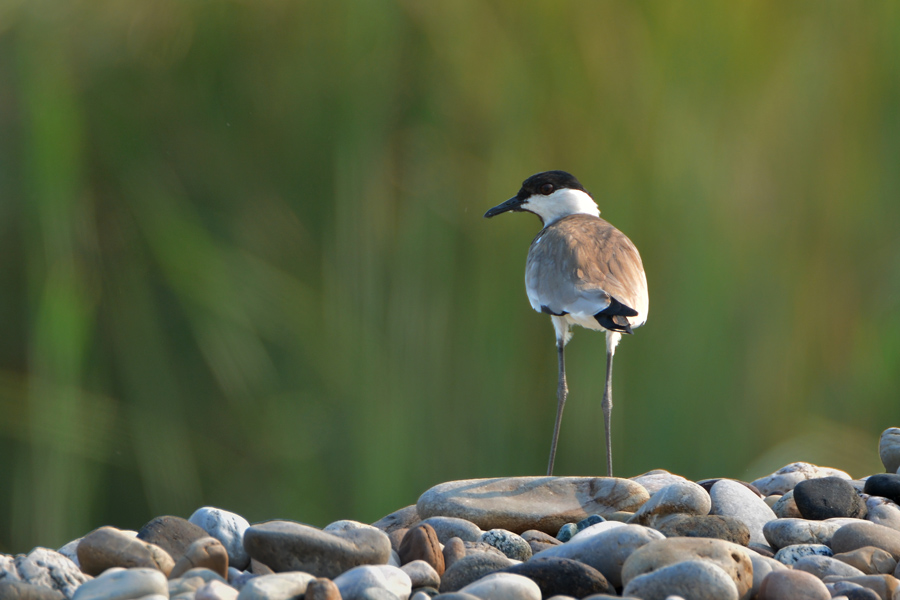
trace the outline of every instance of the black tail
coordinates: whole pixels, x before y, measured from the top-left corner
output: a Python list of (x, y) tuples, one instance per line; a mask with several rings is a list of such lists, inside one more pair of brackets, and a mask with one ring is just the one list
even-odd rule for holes
[(632, 328), (625, 317), (631, 317), (639, 315), (637, 311), (623, 304), (610, 295), (610, 306), (594, 315), (594, 317), (603, 328), (620, 333), (633, 334)]

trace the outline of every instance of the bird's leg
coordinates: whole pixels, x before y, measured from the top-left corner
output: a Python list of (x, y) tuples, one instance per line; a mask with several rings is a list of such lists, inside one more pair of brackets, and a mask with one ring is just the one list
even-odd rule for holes
[(622, 335), (618, 333), (609, 331), (607, 333), (607, 358), (606, 379), (602, 403), (601, 405), (604, 417), (604, 425), (606, 442), (607, 476), (612, 478), (613, 474), (611, 451), (611, 427), (612, 393), (611, 387), (613, 360), (616, 346)]
[(565, 338), (557, 338), (558, 360), (558, 383), (557, 398), (558, 402), (556, 419), (554, 429), (547, 474), (548, 476), (552, 476), (562, 415), (568, 391), (566, 381), (564, 355)]

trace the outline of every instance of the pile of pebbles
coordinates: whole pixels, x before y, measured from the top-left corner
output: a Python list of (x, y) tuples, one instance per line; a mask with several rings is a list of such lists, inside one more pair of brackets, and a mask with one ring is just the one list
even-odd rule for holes
[(157, 517), (136, 532), (103, 526), (55, 551), (39, 547), (26, 555), (0, 556), (0, 600), (429, 600), (552, 600), (617, 598), (706, 600), (900, 599), (900, 427), (884, 431), (878, 449), (887, 472), (856, 481), (840, 470), (795, 462), (751, 483), (722, 478), (693, 482), (660, 469), (633, 478), (521, 477), (445, 482), (425, 492), (417, 502), (370, 525), (340, 520), (322, 529), (280, 519), (252, 525), (237, 514), (211, 507), (200, 508), (188, 519), (172, 516)]

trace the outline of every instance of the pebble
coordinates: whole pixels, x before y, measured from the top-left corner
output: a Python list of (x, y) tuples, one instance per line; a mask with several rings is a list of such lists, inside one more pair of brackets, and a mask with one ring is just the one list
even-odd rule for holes
[(72, 600), (125, 600), (141, 598), (145, 596), (161, 596), (168, 599), (168, 588), (166, 576), (159, 570), (152, 568), (131, 568), (127, 569), (114, 567), (97, 577), (81, 585), (72, 596)]
[(401, 565), (414, 561), (425, 561), (441, 576), (445, 569), (445, 561), (437, 534), (432, 526), (427, 523), (422, 523), (408, 530), (398, 549), (398, 553)]
[(421, 495), (417, 503), (418, 514), (426, 518), (441, 515), (467, 519), (485, 530), (499, 528), (518, 533), (534, 528), (554, 535), (564, 523), (580, 521), (592, 514), (604, 514), (616, 511), (635, 511), (650, 498), (644, 486), (629, 480), (617, 478), (557, 477), (510, 477), (448, 482), (433, 487)]
[(645, 488), (651, 497), (663, 488), (669, 485), (679, 483), (690, 481), (681, 476), (673, 474), (665, 470), (659, 469), (647, 472), (641, 475), (630, 478), (633, 481), (639, 484)]
[(763, 580), (758, 597), (759, 600), (830, 600), (831, 596), (824, 582), (809, 573), (788, 569), (770, 572)]
[(160, 547), (168, 553), (174, 561), (178, 561), (185, 554), (192, 543), (198, 539), (209, 535), (202, 528), (181, 517), (173, 516), (161, 516), (153, 519), (146, 524), (138, 531), (137, 538)]
[(579, 532), (578, 528), (576, 523), (567, 523), (561, 526), (556, 536), (557, 540), (563, 543), (568, 542), (573, 536)]
[(526, 561), (533, 556), (530, 545), (520, 536), (504, 529), (492, 529), (482, 534), (480, 541), (488, 544), (498, 549), (508, 558), (520, 561)]
[(246, 569), (249, 564), (250, 558), (243, 546), (243, 534), (249, 526), (249, 522), (238, 514), (214, 507), (203, 507), (196, 510), (189, 518), (189, 522), (200, 527), (210, 536), (219, 540), (227, 552), (229, 565), (241, 570)]
[(190, 570), (196, 568), (202, 568), (209, 569), (226, 579), (228, 572), (228, 560), (229, 556), (226, 549), (219, 540), (213, 537), (208, 536), (199, 539), (192, 543), (185, 554), (175, 565), (169, 574), (169, 578), (178, 577)]
[(645, 600), (665, 600), (673, 595), (689, 597), (693, 600), (738, 600), (740, 595), (733, 579), (715, 563), (705, 560), (686, 560), (676, 563), (667, 565), (632, 579), (624, 586), (623, 594), (636, 596)]
[(411, 583), (413, 589), (423, 587), (427, 587), (438, 588), (440, 584), (440, 576), (434, 568), (428, 562), (421, 560), (414, 560), (403, 565), (401, 569), (410, 577)]
[(721, 540), (706, 538), (668, 538), (652, 542), (637, 549), (625, 560), (621, 573), (622, 582), (628, 591), (628, 582), (638, 577), (684, 561), (701, 560), (714, 564), (732, 580), (736, 588), (738, 597), (743, 597), (751, 589), (753, 581), (752, 562), (749, 555), (750, 551), (743, 547)]
[(501, 554), (487, 553), (475, 553), (456, 560), (444, 573), (439, 589), (442, 593), (447, 592), (456, 592), (473, 582), (489, 574), (513, 566), (513, 562)]
[(778, 500), (772, 505), (772, 509), (778, 518), (802, 518), (793, 496), (793, 490), (792, 490), (780, 496)]
[(866, 506), (859, 496), (856, 490), (847, 480), (837, 477), (822, 477), (798, 482), (793, 491), (793, 497), (799, 511), (803, 518), (811, 520), (824, 520), (830, 518), (863, 518), (866, 513)]
[(866, 520), (898, 530), (900, 530), (900, 507), (892, 501), (882, 497), (874, 496), (869, 496), (866, 501), (868, 513), (866, 516)]
[(900, 532), (885, 526), (867, 522), (851, 523), (839, 528), (832, 538), (831, 545), (835, 553), (849, 552), (867, 546), (873, 546), (889, 552), (895, 560), (900, 560)]
[(376, 528), (380, 529), (386, 533), (390, 533), (397, 529), (407, 529), (418, 523), (420, 519), (415, 505), (410, 505), (385, 516), (372, 524)]
[(299, 572), (287, 572), (268, 575), (259, 576), (249, 580), (240, 590), (237, 600), (289, 600), (305, 593), (308, 585), (315, 577), (307, 573)]
[(605, 522), (595, 524), (576, 533), (570, 541), (582, 541), (588, 538), (608, 530), (620, 527), (626, 524), (625, 523), (614, 521), (603, 521)]
[[(582, 562), (601, 572), (611, 585), (617, 588), (622, 587), (622, 566), (628, 557), (639, 548), (649, 543), (666, 539), (662, 534), (653, 529), (638, 525), (625, 525), (609, 522), (599, 524), (587, 529), (567, 543), (541, 552), (534, 557), (549, 557), (566, 558)], [(593, 529), (605, 526), (611, 526), (595, 535), (585, 535)]]
[(133, 568), (138, 567), (154, 568), (168, 576), (175, 564), (173, 558), (162, 548), (152, 543), (140, 539), (112, 527), (106, 526), (97, 529), (82, 538), (76, 549), (81, 569), (87, 574), (96, 576), (113, 567)]
[(881, 460), (887, 472), (892, 473), (897, 473), (900, 468), (900, 428), (892, 427), (887, 429), (881, 434), (879, 446), (879, 452)]
[(549, 557), (544, 558), (540, 557), (506, 568), (504, 572), (525, 576), (534, 581), (539, 587), (543, 597), (548, 598), (554, 595), (566, 595), (578, 598), (600, 593), (614, 593), (615, 591), (601, 572), (581, 562), (569, 559)]
[(890, 575), (867, 575), (863, 576), (859, 576), (843, 578), (829, 577), (825, 579), (826, 583), (848, 582), (857, 584), (874, 591), (883, 599), (892, 600), (900, 596), (900, 580)]
[(442, 516), (438, 516), (424, 519), (421, 523), (430, 525), (436, 533), (440, 542), (446, 544), (447, 540), (457, 537), (464, 541), (478, 541), (483, 532), (482, 529), (470, 521), (461, 518)]
[(304, 600), (342, 600), (340, 592), (338, 588), (332, 580), (325, 578), (317, 578), (309, 582), (305, 593)]
[(864, 493), (874, 496), (879, 496), (890, 500), (895, 503), (900, 502), (900, 474), (892, 473), (876, 474), (866, 478), (864, 489)]
[(871, 546), (865, 546), (852, 551), (834, 554), (834, 558), (842, 561), (857, 568), (865, 574), (892, 574), (897, 567), (898, 561), (894, 559), (892, 555), (884, 550)]
[(735, 517), (739, 519), (747, 526), (750, 536), (750, 541), (755, 543), (766, 544), (767, 540), (763, 534), (763, 526), (768, 522), (778, 518), (773, 511), (762, 498), (740, 482), (723, 479), (713, 485), (709, 493), (711, 504), (710, 514), (715, 515)]
[(799, 560), (809, 556), (834, 556), (830, 547), (822, 544), (796, 544), (787, 546), (778, 550), (774, 557), (778, 561), (786, 565), (791, 566)]
[(753, 569), (753, 583), (748, 597), (753, 598), (757, 596), (761, 587), (762, 582), (767, 575), (774, 571), (785, 570), (789, 568), (782, 563), (771, 558), (757, 554), (756, 552), (749, 553)]
[(236, 600), (239, 591), (227, 584), (216, 580), (214, 580), (207, 583), (196, 591), (195, 600)]
[(634, 524), (652, 526), (660, 519), (673, 514), (700, 515), (706, 515), (710, 512), (711, 502), (710, 495), (701, 486), (689, 481), (672, 483), (660, 489), (645, 503), (636, 511), (629, 522)]
[(712, 515), (672, 515), (653, 526), (667, 537), (704, 537), (720, 539), (745, 546), (750, 542), (750, 535), (748, 527), (742, 521), (735, 517)]
[(808, 572), (823, 580), (827, 576), (835, 576), (843, 578), (866, 575), (862, 571), (846, 563), (829, 556), (815, 555), (802, 558), (793, 563), (793, 569)]
[(582, 531), (587, 528), (592, 526), (607, 521), (602, 516), (598, 515), (591, 515), (575, 524), (577, 531), (576, 533)]
[(345, 531), (325, 532), (317, 528), (289, 521), (270, 521), (252, 526), (244, 533), (244, 544), (250, 556), (277, 571), (302, 571), (318, 577), (333, 578), (354, 567), (367, 564), (386, 564), (391, 557), (390, 539), (380, 530), (373, 528), (350, 529)]
[(341, 594), (342, 600), (358, 600), (364, 597), (364, 593), (371, 588), (379, 588), (389, 592), (399, 598), (408, 598), (411, 593), (412, 585), (409, 575), (401, 569), (387, 565), (366, 565), (353, 568), (333, 579)]
[(0, 582), (0, 599), (5, 600), (62, 600), (66, 597), (62, 592), (45, 586), (29, 584), (21, 581), (2, 579)]
[(756, 480), (750, 483), (755, 487), (765, 496), (772, 494), (785, 494), (794, 488), (797, 483), (805, 480), (822, 477), (835, 476), (848, 480), (852, 478), (846, 473), (836, 469), (821, 467), (805, 462), (796, 462), (787, 465), (769, 475)]
[(530, 545), (533, 554), (557, 545), (563, 543), (546, 533), (536, 530), (529, 530), (522, 533), (522, 538)]
[(541, 591), (537, 584), (527, 577), (510, 573), (494, 573), (472, 583), (459, 590), (485, 600), (542, 600)]
[[(6, 555), (0, 555), (0, 581), (13, 582), (20, 582), (61, 592), (66, 598), (70, 598), (81, 585), (90, 579), (69, 559), (56, 551), (41, 547), (36, 547), (26, 555), (20, 554), (14, 557)], [(16, 588), (16, 592), (24, 592), (29, 590), (23, 588)]]
[(797, 518), (781, 518), (768, 522), (763, 529), (764, 535), (771, 547), (777, 550), (786, 546), (800, 544), (822, 544), (829, 545), (834, 534), (843, 525), (848, 524), (851, 520), (841, 519), (814, 521)]
[(449, 569), (452, 564), (461, 558), (465, 557), (467, 553), (464, 542), (459, 537), (454, 537), (447, 541), (447, 542), (444, 546), (442, 553), (444, 559), (445, 569)]

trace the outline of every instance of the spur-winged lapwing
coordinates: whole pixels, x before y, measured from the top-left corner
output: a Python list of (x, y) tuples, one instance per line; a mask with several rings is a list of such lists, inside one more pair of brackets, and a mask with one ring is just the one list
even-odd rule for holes
[(535, 310), (550, 315), (555, 329), (558, 353), (558, 404), (547, 475), (552, 475), (562, 414), (568, 391), (565, 376), (564, 347), (571, 337), (571, 325), (579, 325), (588, 329), (605, 331), (607, 352), (605, 389), (602, 404), (605, 430), (608, 476), (612, 476), (610, 421), (612, 405), (611, 383), (613, 355), (623, 333), (632, 334), (632, 330), (646, 323), (648, 308), (648, 294), (646, 278), (639, 252), (628, 237), (599, 216), (600, 212), (591, 196), (573, 175), (563, 171), (548, 171), (531, 176), (525, 180), (516, 196), (487, 211), (484, 216), (489, 218), (508, 211), (527, 211), (536, 214), (543, 223), (543, 228), (531, 244), (527, 258), (525, 280), (528, 299)]

